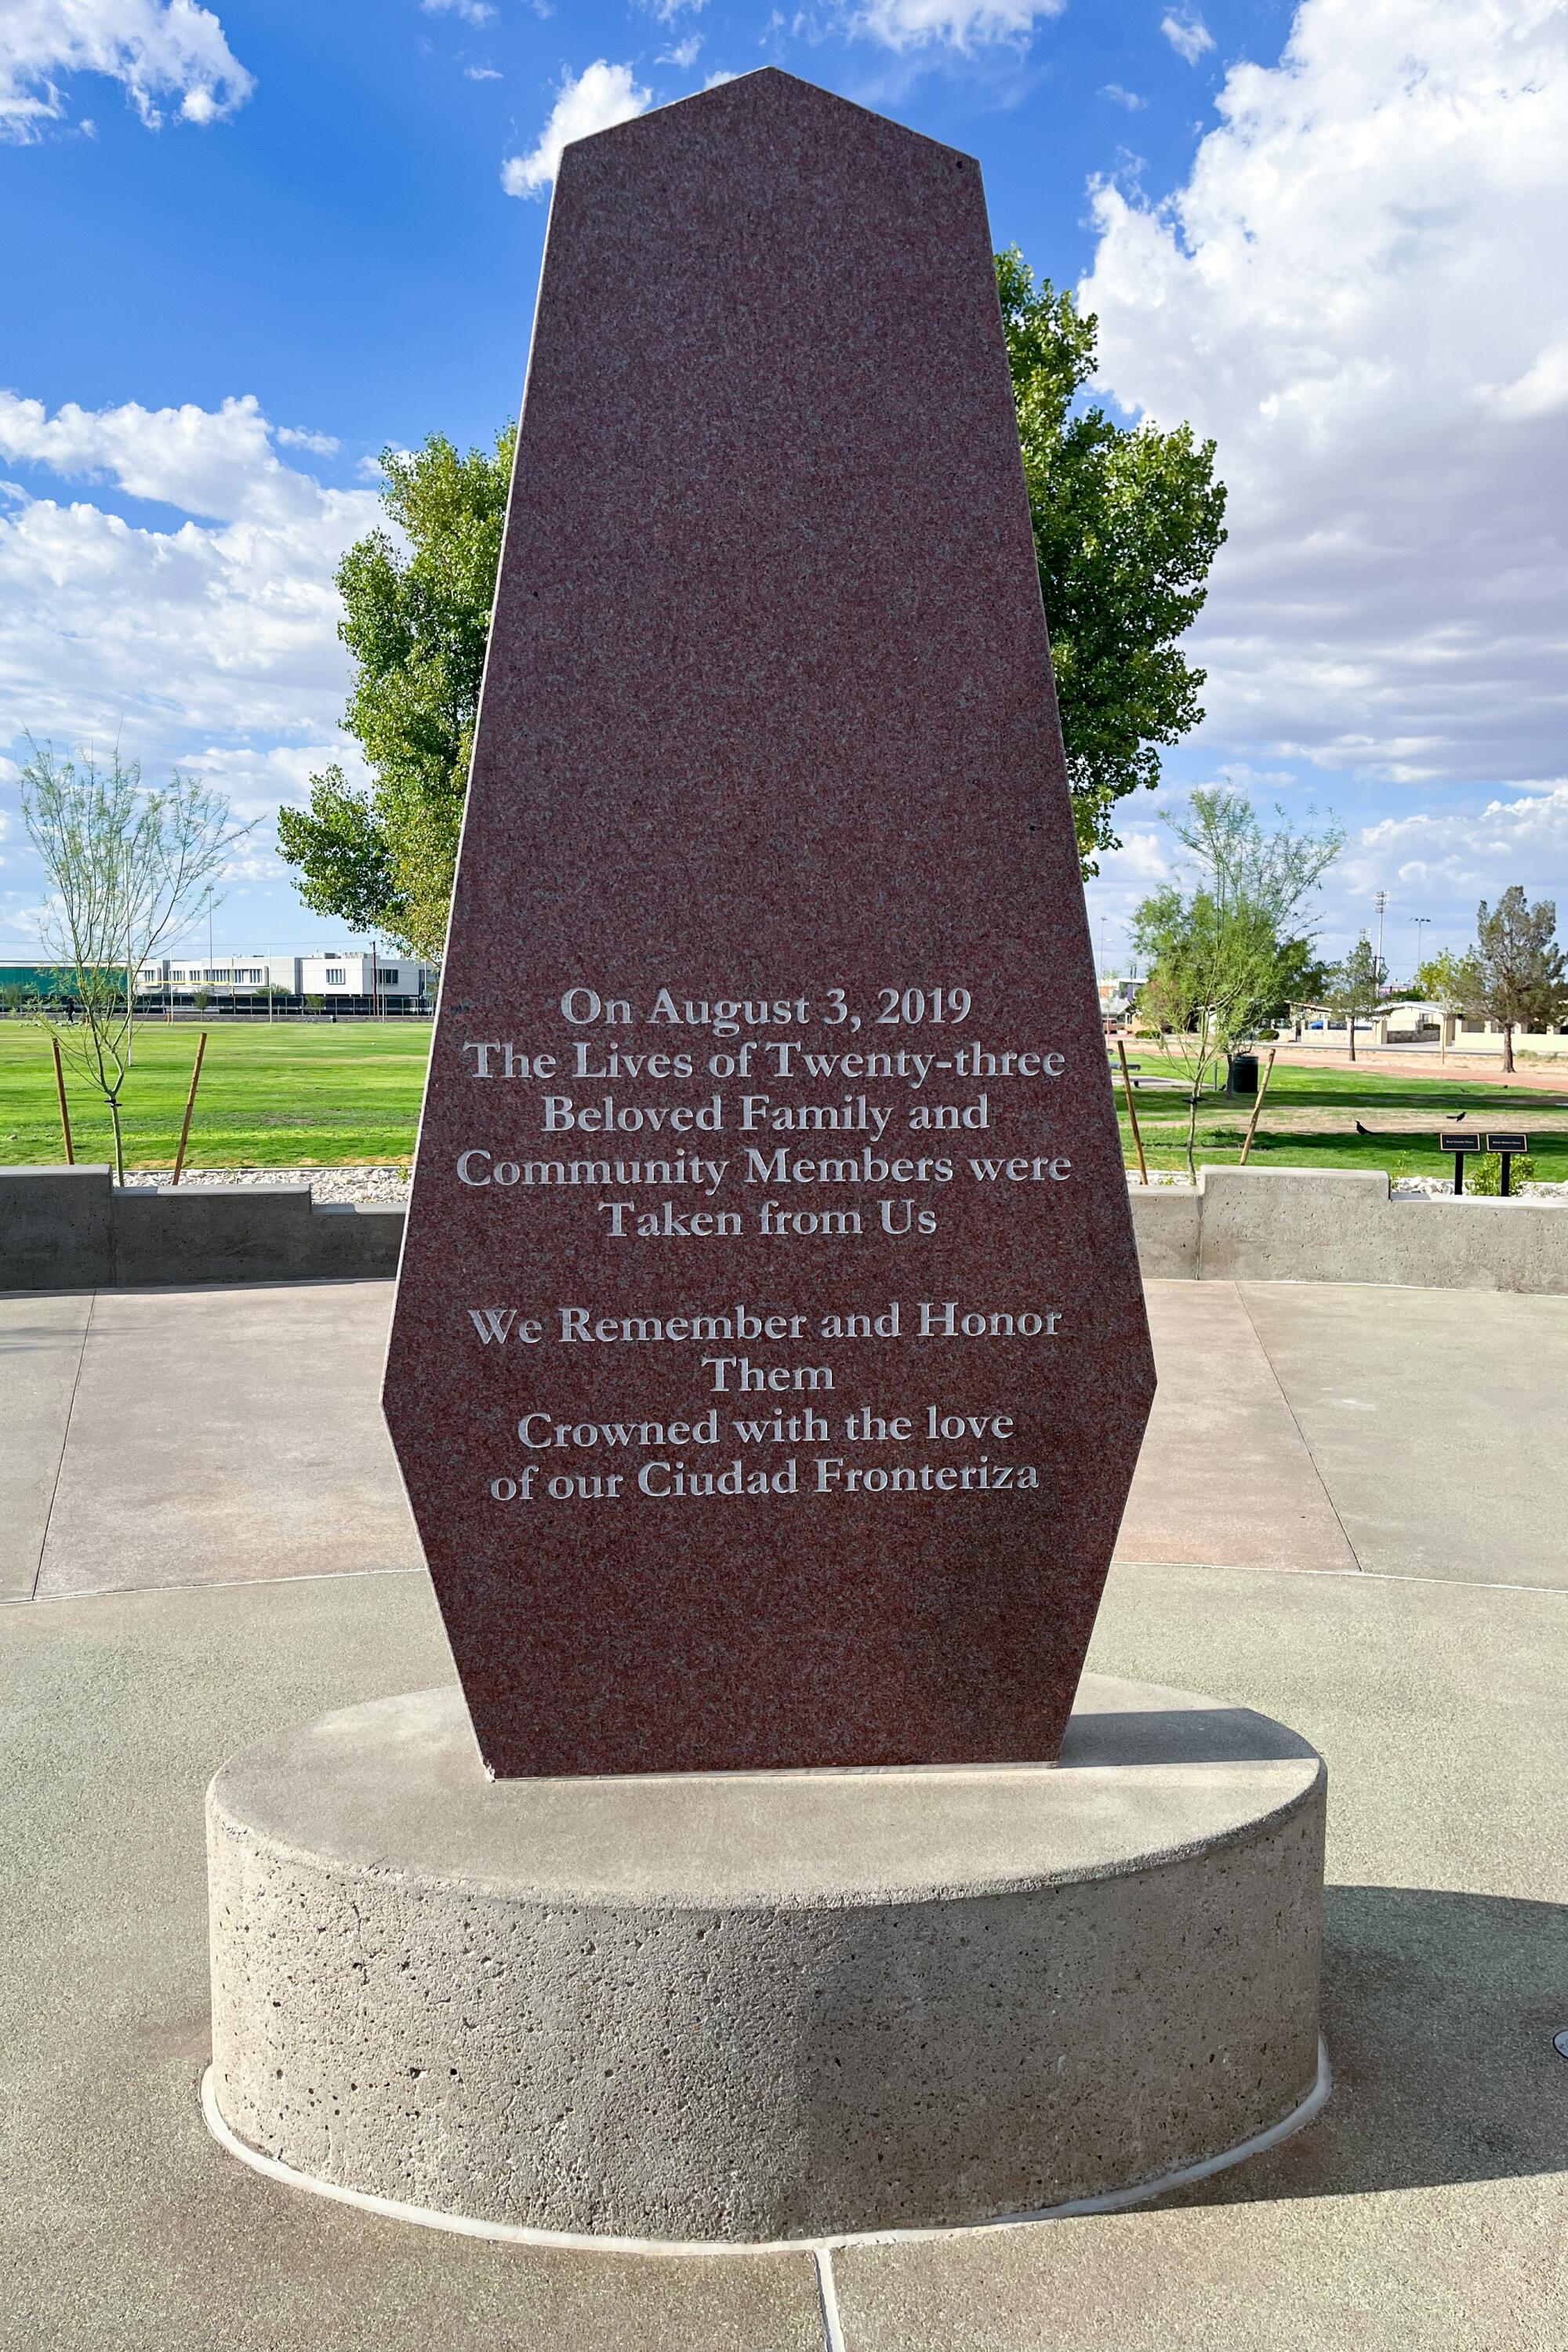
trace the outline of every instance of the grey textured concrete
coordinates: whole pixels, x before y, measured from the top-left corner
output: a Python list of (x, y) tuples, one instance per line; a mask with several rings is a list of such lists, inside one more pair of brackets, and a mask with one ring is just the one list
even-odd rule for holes
[(37, 1579), (63, 1454), (84, 1339), (93, 1303), (91, 1294), (0, 1299), (0, 1426), (5, 1433), (0, 1447), (0, 1599), (31, 1597)]
[(310, 1187), (281, 1185), (175, 1192), (132, 1188), (115, 1195), (113, 1221), (117, 1282), (128, 1286), (348, 1279), (393, 1275), (396, 1270), (405, 1221), (404, 1210), (336, 1204), (313, 1207)]
[(1273, 1365), (1363, 1568), (1382, 1572), (1568, 1587), (1568, 1515), (1563, 1508), (1564, 1444), (1568, 1424), (1568, 1307), (1555, 1298), (1407, 1289), (1248, 1285), (1242, 1289), (1246, 1309)]
[[(1392, 1199), (1384, 1176), (1356, 1171), (1223, 1168), (1201, 1171), (1199, 1189), (1131, 1186), (1134, 1229), (1144, 1277), (1391, 1285), (1568, 1294), (1568, 1203)], [(308, 1186), (171, 1192), (111, 1186), (108, 1168), (0, 1170), (0, 1291), (156, 1285), (355, 1279), (395, 1273), (405, 1216), (402, 1208), (311, 1207)]]
[(844, 2252), (835, 2259), (844, 2342), (855, 2352), (1559, 2352), (1568, 2338), (1568, 2070), (1551, 2045), (1568, 2013), (1568, 1858), (1560, 1832), (1568, 1789), (1562, 1695), (1568, 1674), (1568, 1602), (1554, 1593), (1210, 1570), (1121, 1567), (1113, 1571), (1090, 1662), (1102, 1672), (1180, 1674), (1300, 1726), (1331, 1765), (1324, 2023), (1336, 2078), (1334, 2095), (1312, 2126), (1275, 2150), (1151, 2206), (1111, 2216)]
[(1200, 1278), (1202, 1190), (1171, 1186), (1143, 1187), (1134, 1182), (1131, 1188), (1135, 1238), (1141, 1268), (1146, 1281), (1160, 1279), (1196, 1279)]
[[(1561, 1696), (1568, 1676), (1568, 1603), (1558, 1594), (1158, 1565), (1113, 1570), (1091, 1664), (1100, 1672), (1178, 1678), (1300, 1726), (1331, 1762), (1325, 2016), (1337, 2086), (1321, 2116), (1289, 2143), (1155, 2205), (1119, 2214), (840, 2252), (835, 2259), (846, 2352), (1559, 2352), (1568, 2337), (1568, 2072), (1550, 2040), (1567, 2021), (1568, 1874), (1560, 1831), (1568, 1789)], [(806, 2257), (654, 2262), (472, 2243), (388, 2223), (258, 2180), (209, 2141), (195, 2096), (208, 2039), (202, 1789), (226, 1756), (291, 1722), (442, 1675), (446, 1653), (425, 1579), (409, 1576), (103, 1598), (0, 1611), (0, 1787), (6, 1792), (0, 1928), (0, 2173), (5, 2179), (0, 2346), (16, 2352), (611, 2352), (617, 2347), (757, 2352), (825, 2345)]]
[(10, 1167), (0, 1171), (0, 1291), (93, 1289), (114, 1281), (111, 1221), (111, 1171), (107, 1165), (82, 1164), (75, 1167)]
[(307, 2175), (398, 2202), (514, 2225), (674, 2240), (756, 2240), (960, 2223), (1121, 2189), (1219, 2153), (1283, 2120), (1317, 2076), (1323, 1771), (1316, 1754), (1278, 1723), (1159, 1686), (1093, 1678), (1081, 1690), (1060, 1766), (488, 1781), (459, 1695), (449, 1686), (337, 1713), (233, 1759), (209, 1793), (215, 2096), (239, 2138)]
[(85, 1347), (38, 1585), (45, 1595), (174, 1584), (419, 1567), (421, 1555), (376, 1402), (390, 1286), (372, 1284), (231, 1290), (100, 1292)]
[[(1357, 1560), (1269, 1358), (1235, 1285), (1175, 1281), (1145, 1284), (1158, 1371), (1156, 1398), (1118, 1541), (1118, 1558), (1316, 1570), (1353, 1570)], [(1559, 1312), (1568, 1337), (1568, 1312)]]
[(216, 2147), (202, 2123), (196, 2092), (209, 2042), (202, 1789), (226, 1756), (277, 1726), (447, 1671), (447, 1654), (426, 1579), (414, 1575), (104, 1598), (0, 1612), (0, 1787), (6, 1790), (0, 1910), (0, 2179), (1, 2347), (7, 2352), (824, 2352), (819, 2295), (809, 2256), (714, 2258), (691, 2263), (489, 2245), (389, 2223), (261, 2181)]
[(309, 1186), (263, 1186), (178, 1192), (114, 1187), (107, 1165), (78, 1168), (0, 1169), (0, 1292), (135, 1286), (301, 1281), (390, 1276), (396, 1271), (404, 1225), (401, 1208), (313, 1207)]
[(1132, 1185), (1131, 1197), (1141, 1265), (1147, 1279), (1184, 1276), (1205, 1280), (1398, 1285), (1559, 1294), (1568, 1292), (1568, 1202), (1441, 1198), (1394, 1200), (1385, 1176), (1370, 1171), (1227, 1168), (1201, 1169), (1196, 1193)]

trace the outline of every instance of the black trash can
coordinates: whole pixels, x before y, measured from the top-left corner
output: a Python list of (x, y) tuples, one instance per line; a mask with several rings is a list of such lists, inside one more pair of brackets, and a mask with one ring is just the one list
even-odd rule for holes
[(1232, 1094), (1256, 1096), (1258, 1089), (1259, 1063), (1256, 1053), (1244, 1053), (1231, 1055), (1229, 1065), (1229, 1087)]

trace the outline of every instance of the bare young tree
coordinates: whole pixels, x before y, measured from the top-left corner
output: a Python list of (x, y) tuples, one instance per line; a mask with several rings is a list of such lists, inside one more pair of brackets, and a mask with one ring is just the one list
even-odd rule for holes
[(72, 1002), (81, 1019), (62, 1020), (52, 1000), (42, 999), (37, 1011), (76, 1068), (105, 1099), (112, 1127), (117, 1180), (126, 1181), (121, 1098), (134, 1059), (137, 978), (167, 938), (184, 927), (198, 899), (221, 872), (234, 845), (254, 828), (237, 824), (224, 796), (176, 770), (165, 787), (142, 789), (139, 763), (122, 763), (117, 750), (106, 768), (86, 751), (78, 761), (56, 759), (51, 745), (35, 745), (21, 775), (26, 829), (48, 877), (49, 893), (38, 926), (44, 951), (69, 970)]
[(1139, 1013), (1161, 1030), (1164, 1054), (1183, 1065), (1188, 1078), (1188, 1112), (1184, 1148), (1189, 1173), (1195, 1177), (1195, 1133), (1199, 1097), (1211, 1076), (1218, 1076), (1239, 1041), (1250, 1035), (1276, 1005), (1304, 991), (1312, 965), (1310, 901), (1343, 845), (1344, 831), (1331, 819), (1321, 833), (1295, 829), (1285, 818), (1269, 833), (1245, 793), (1220, 787), (1194, 790), (1184, 810), (1165, 819), (1198, 871), (1190, 892), (1173, 882), (1143, 900), (1135, 911), (1131, 936), (1151, 974), (1139, 997)]

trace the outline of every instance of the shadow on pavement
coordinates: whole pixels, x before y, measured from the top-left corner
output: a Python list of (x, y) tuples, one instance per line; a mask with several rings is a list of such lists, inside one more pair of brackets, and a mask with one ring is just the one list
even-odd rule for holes
[(1568, 2063), (1554, 2050), (1552, 2037), (1568, 2024), (1568, 1906), (1436, 1890), (1330, 1885), (1326, 1889), (1323, 2028), (1334, 2076), (1334, 2093), (1315, 2122), (1279, 2148), (1165, 2199), (1160, 2204), (1222, 2204), (1285, 2197), (1332, 2196), (1526, 2176), (1568, 2169)]

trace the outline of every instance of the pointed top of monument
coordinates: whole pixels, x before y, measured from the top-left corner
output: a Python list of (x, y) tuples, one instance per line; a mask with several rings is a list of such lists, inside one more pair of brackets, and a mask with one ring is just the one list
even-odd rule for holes
[(812, 126), (834, 122), (842, 132), (857, 125), (879, 141), (903, 142), (953, 160), (958, 168), (980, 172), (976, 158), (773, 65), (766, 65), (655, 108), (643, 114), (568, 142), (563, 156), (610, 141), (626, 141), (628, 134), (667, 133), (676, 115), (689, 121), (699, 111), (718, 126), (727, 127), (738, 108), (750, 115), (756, 131), (771, 125), (807, 133)]

